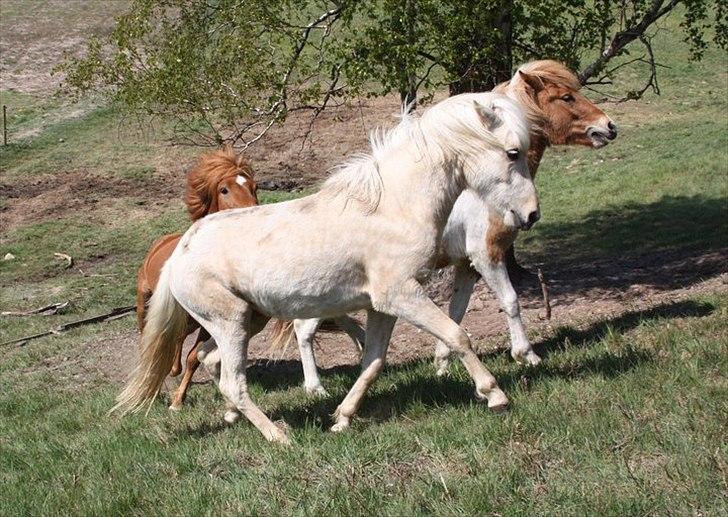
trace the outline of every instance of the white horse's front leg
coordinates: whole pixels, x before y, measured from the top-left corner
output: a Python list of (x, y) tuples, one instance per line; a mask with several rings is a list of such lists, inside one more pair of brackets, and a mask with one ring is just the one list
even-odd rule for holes
[(323, 319), (298, 319), (293, 322), (302, 364), (304, 379), (304, 387), (307, 393), (324, 396), (328, 394), (322, 385), (318, 374), (313, 347), (314, 336)]
[(387, 300), (387, 310), (411, 323), (417, 327), (430, 333), (442, 341), (450, 348), (452, 353), (459, 357), (476, 384), (476, 397), (483, 399), (487, 399), (489, 407), (493, 409), (503, 409), (509, 404), (506, 396), (498, 386), (494, 377), (484, 366), (472, 349), (470, 339), (460, 326), (443, 313), (428, 297), (419, 283), (412, 281), (405, 286), (401, 286), (397, 291), (396, 295)]
[(376, 379), (384, 366), (386, 353), (396, 319), (395, 317), (369, 309), (367, 319), (366, 342), (362, 364), (362, 370), (359, 377), (337, 409), (334, 415), (336, 422), (331, 429), (334, 433), (348, 429), (351, 419), (358, 409), (367, 390)]
[[(466, 312), (473, 290), (475, 284), (479, 277), (478, 273), (468, 265), (462, 264), (456, 266), (452, 297), (449, 306), (449, 315), (452, 320), (459, 324), (462, 320)], [(437, 369), (437, 375), (442, 376), (446, 374), (449, 367), (451, 350), (443, 341), (438, 340), (436, 344), (435, 355), (435, 365)]]
[(499, 301), (507, 317), (510, 335), (511, 347), (511, 355), (517, 362), (532, 365), (538, 365), (542, 360), (533, 350), (526, 334), (520, 313), (520, 309), (517, 295), (512, 285), (505, 262), (493, 262), (485, 257), (478, 256), (473, 258), (473, 263)]

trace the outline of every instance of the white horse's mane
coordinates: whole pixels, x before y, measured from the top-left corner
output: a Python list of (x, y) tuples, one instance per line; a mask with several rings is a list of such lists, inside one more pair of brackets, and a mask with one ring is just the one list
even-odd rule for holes
[(411, 143), (430, 167), (442, 166), (447, 160), (457, 157), (463, 163), (488, 150), (505, 150), (505, 143), (499, 140), (488, 128), (476, 110), (476, 103), (491, 109), (497, 114), (501, 124), (505, 124), (518, 137), (520, 149), (526, 150), (529, 145), (528, 124), (521, 108), (513, 101), (501, 94), (488, 92), (463, 94), (451, 97), (425, 110), (421, 116), (407, 112), (407, 107), (403, 106), (399, 124), (389, 130), (375, 129), (370, 135), (371, 154), (358, 154), (333, 169), (333, 173), (322, 186), (321, 192), (336, 196), (341, 195), (360, 202), (368, 214), (376, 210), (383, 190), (383, 183), (378, 164), (386, 155), (403, 145)]

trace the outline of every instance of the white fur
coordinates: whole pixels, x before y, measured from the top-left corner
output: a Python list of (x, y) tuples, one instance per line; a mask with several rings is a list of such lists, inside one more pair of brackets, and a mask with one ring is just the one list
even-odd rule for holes
[[(368, 311), (366, 342), (361, 375), (337, 410), (335, 431), (346, 429), (368, 388), (382, 369), (393, 324), (400, 317), (438, 337), (460, 357), (476, 384), (476, 394), (493, 407), (501, 407), (508, 402), (496, 382), (471, 349), (467, 335), (428, 299), (415, 277), (420, 270), (431, 266), (438, 253), (440, 236), (457, 197), (467, 187), (473, 188), (500, 216), (513, 211), (522, 222), (538, 207), (537, 195), (525, 161), (528, 144), (527, 122), (518, 105), (501, 94), (484, 93), (454, 96), (426, 110), (420, 119), (408, 114), (395, 129), (372, 137), (372, 155), (357, 157), (326, 182), (319, 193), (290, 202), (215, 213), (195, 223), (183, 237), (166, 265), (170, 275), (169, 289), (178, 303), (208, 331), (217, 343), (220, 357), (220, 390), (269, 440), (287, 442), (287, 436), (258, 409), (248, 395), (245, 376), (248, 340), (256, 331), (251, 320), (258, 314), (288, 319), (338, 316), (361, 308)], [(508, 160), (504, 150), (518, 148), (522, 157), (514, 163)], [(246, 239), (239, 239), (240, 228), (245, 228)]]

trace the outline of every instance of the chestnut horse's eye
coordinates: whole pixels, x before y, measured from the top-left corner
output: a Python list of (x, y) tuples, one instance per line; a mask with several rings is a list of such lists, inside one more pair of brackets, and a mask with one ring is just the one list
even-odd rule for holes
[(510, 149), (506, 151), (506, 152), (508, 159), (513, 162), (517, 161), (519, 157), (519, 151), (516, 149)]
[(228, 189), (225, 187), (224, 187), (220, 189), (220, 193), (224, 195), (227, 194), (228, 194)]
[(561, 99), (566, 102), (573, 102), (574, 100), (574, 99), (573, 95), (569, 94), (566, 94), (562, 96)]

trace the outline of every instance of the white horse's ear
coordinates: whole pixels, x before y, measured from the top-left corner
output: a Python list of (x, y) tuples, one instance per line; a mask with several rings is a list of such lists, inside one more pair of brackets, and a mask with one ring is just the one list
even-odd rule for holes
[(520, 78), (528, 85), (537, 93), (544, 89), (545, 85), (541, 78), (537, 76), (519, 70), (518, 73)]
[(484, 105), (476, 101), (473, 101), (474, 107), (476, 112), (485, 126), (486, 126), (489, 131), (491, 131), (500, 123), (500, 119), (496, 113), (493, 108)]

